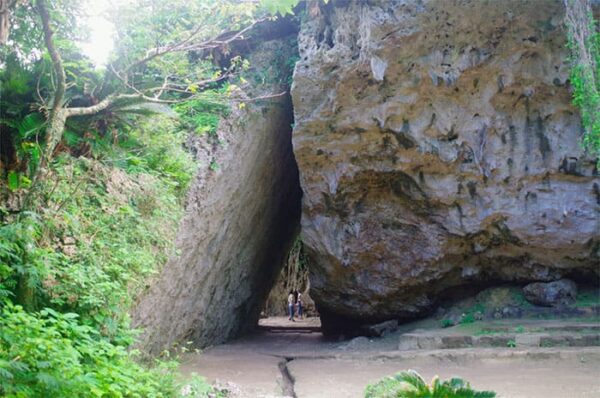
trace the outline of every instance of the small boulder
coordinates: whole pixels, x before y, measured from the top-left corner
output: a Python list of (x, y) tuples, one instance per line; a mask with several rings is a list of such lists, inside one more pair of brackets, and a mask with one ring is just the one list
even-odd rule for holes
[(501, 318), (521, 318), (522, 314), (522, 310), (519, 307), (515, 306), (507, 306), (503, 308), (502, 309)]
[(454, 310), (449, 312), (441, 319), (440, 323), (443, 328), (448, 327), (454, 326), (460, 323), (463, 317), (463, 314)]
[(382, 337), (388, 334), (395, 332), (398, 328), (398, 320), (390, 320), (373, 325), (365, 325), (361, 327), (361, 331), (367, 336), (372, 337)]
[(573, 281), (566, 279), (561, 279), (556, 281), (547, 283), (539, 282), (526, 285), (523, 290), (526, 300), (536, 305), (551, 307), (554, 306), (569, 305), (573, 305), (575, 302), (577, 294), (577, 286)]

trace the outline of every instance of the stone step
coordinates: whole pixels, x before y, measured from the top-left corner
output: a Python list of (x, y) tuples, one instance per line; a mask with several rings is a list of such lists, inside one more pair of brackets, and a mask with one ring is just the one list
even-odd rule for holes
[(317, 326), (300, 325), (296, 326), (294, 325), (284, 326), (262, 325), (258, 325), (257, 328), (259, 330), (276, 333), (306, 333), (321, 332), (321, 327)]
[(522, 333), (487, 335), (476, 336), (468, 335), (446, 335), (419, 333), (406, 333), (400, 336), (399, 349), (404, 350), (431, 349), (448, 349), (482, 347), (588, 347), (593, 347), (600, 346), (600, 333), (563, 334), (537, 333)]

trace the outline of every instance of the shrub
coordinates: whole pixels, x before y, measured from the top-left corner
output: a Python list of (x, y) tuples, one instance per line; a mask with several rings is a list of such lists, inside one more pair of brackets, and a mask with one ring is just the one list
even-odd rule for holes
[(454, 378), (445, 381), (441, 381), (436, 376), (429, 385), (424, 380), (415, 370), (408, 370), (383, 379), (374, 384), (367, 386), (365, 393), (365, 398), (492, 398), (496, 397), (496, 393), (489, 391), (476, 391), (472, 389), (468, 383), (459, 378)]
[(0, 395), (8, 398), (27, 397), (149, 397), (174, 397), (177, 388), (172, 369), (165, 365), (151, 370), (144, 369), (136, 363), (124, 347), (113, 344), (104, 338), (93, 328), (79, 323), (77, 314), (69, 313), (62, 314), (50, 309), (32, 313), (25, 312), (22, 307), (6, 302), (2, 310), (0, 320)]
[(442, 328), (447, 328), (453, 326), (454, 326), (454, 322), (450, 319), (443, 319), (440, 324)]

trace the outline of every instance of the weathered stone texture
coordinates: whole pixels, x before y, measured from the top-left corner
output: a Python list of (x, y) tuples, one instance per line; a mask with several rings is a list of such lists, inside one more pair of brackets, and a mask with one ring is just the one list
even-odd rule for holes
[(528, 301), (534, 304), (544, 306), (550, 306), (571, 305), (575, 304), (577, 296), (577, 287), (575, 283), (568, 279), (559, 279), (561, 280), (546, 283), (542, 282), (538, 282), (529, 284), (524, 287), (523, 290), (525, 297)]
[[(232, 113), (221, 123), (218, 139), (207, 137), (193, 139), (191, 145), (201, 164), (201, 169), (188, 195), (186, 214), (179, 231), (177, 241), (178, 256), (171, 260), (133, 312), (134, 326), (145, 328), (139, 344), (150, 353), (159, 352), (175, 343), (193, 341), (196, 346), (205, 346), (222, 342), (237, 336), (257, 324), (261, 308), (284, 262), (299, 229), (301, 191), (298, 180), (298, 173), (291, 146), (291, 130), (292, 118), (291, 99), (288, 95), (261, 102), (250, 101), (242, 112), (234, 102)], [(275, 40), (263, 44), (251, 54), (251, 66), (263, 70), (273, 68), (275, 55), (293, 55), (287, 41)], [(253, 90), (249, 97), (281, 92), (286, 87), (272, 84)]]
[(463, 286), (486, 285), (501, 281), (551, 281), (566, 275), (598, 275), (598, 211), (600, 200), (595, 160), (582, 150), (580, 117), (570, 102), (562, 2), (551, 0), (333, 1), (323, 8), (310, 5), (299, 36), (300, 61), (296, 66), (292, 91), (295, 116), (293, 142), (303, 190), (302, 235), (310, 259), (312, 296), (317, 303), (326, 330), (364, 322), (413, 317), (428, 312), (439, 299), (460, 291)]

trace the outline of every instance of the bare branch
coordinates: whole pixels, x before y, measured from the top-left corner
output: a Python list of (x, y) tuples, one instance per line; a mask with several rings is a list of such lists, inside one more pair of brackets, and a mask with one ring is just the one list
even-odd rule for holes
[(230, 98), (231, 101), (236, 102), (248, 102), (262, 100), (275, 98), (283, 96), (287, 94), (287, 91), (286, 91), (275, 94), (269, 94), (261, 96), (248, 98), (240, 98), (242, 97), (234, 98)]
[[(188, 84), (185, 85), (186, 89), (181, 89), (182, 85), (168, 85), (168, 76), (166, 76), (162, 86), (158, 87), (149, 88), (141, 90), (129, 83), (127, 79), (119, 74), (111, 64), (110, 68), (117, 78), (122, 81), (125, 86), (132, 90), (141, 97), (151, 102), (171, 104), (182, 102), (191, 98), (191, 97), (175, 100), (161, 100), (160, 96), (166, 92), (174, 92), (188, 94), (194, 94), (187, 87), (194, 85), (198, 88), (203, 88), (210, 84), (224, 80), (234, 75), (233, 71), (230, 70), (216, 78), (203, 80)], [(159, 92), (152, 97), (150, 97), (143, 92), (153, 93), (151, 92)]]
[(114, 75), (120, 80), (121, 80), (124, 85), (137, 93), (141, 95), (143, 95), (139, 90), (129, 83), (127, 78), (125, 76), (121, 76), (114, 68), (112, 64), (109, 65), (109, 66)]
[(216, 83), (229, 78), (235, 74), (231, 71), (227, 71), (227, 72), (223, 74), (216, 78), (202, 80), (185, 85), (186, 89), (182, 89), (178, 87), (183, 87), (183, 85), (176, 85), (178, 84), (164, 86), (155, 88), (151, 88), (143, 91), (159, 91), (161, 90), (166, 91), (170, 91), (184, 93), (193, 93), (186, 87), (196, 86), (196, 89), (203, 88), (211, 84)]
[(45, 74), (46, 63), (42, 63), (42, 70), (38, 77), (36, 85), (36, 93), (40, 102), (41, 106), (41, 107), (45, 108), (47, 107), (47, 103), (46, 102), (42, 96), (40, 90), (40, 84), (42, 76)]
[(118, 94), (120, 95), (113, 94), (108, 96), (97, 104), (92, 106), (85, 107), (81, 107), (67, 108), (65, 110), (67, 117), (76, 116), (80, 116), (91, 115), (96, 114), (110, 107), (115, 101), (123, 99), (142, 99), (142, 94), (136, 93), (134, 94)]
[(161, 87), (154, 96), (154, 98), (158, 99), (164, 92), (165, 90), (168, 86), (168, 80), (170, 76), (171, 75), (165, 75), (163, 82), (163, 84)]
[(188, 97), (183, 99), (169, 100), (160, 99), (148, 96), (140, 92), (125, 94), (113, 94), (108, 96), (97, 104), (92, 106), (68, 108), (64, 109), (67, 117), (78, 116), (84, 116), (93, 115), (107, 109), (112, 106), (117, 102), (123, 100), (131, 100), (142, 103), (145, 102), (167, 104), (174, 104), (183, 102), (196, 97), (194, 96)]
[(148, 51), (145, 57), (133, 63), (125, 69), (125, 73), (136, 67), (143, 65), (153, 59), (172, 52), (192, 51), (197, 51), (205, 49), (211, 49), (221, 47), (225, 45), (244, 38), (244, 35), (259, 23), (264, 22), (268, 18), (263, 18), (253, 22), (244, 28), (225, 39), (220, 39), (216, 38), (197, 43), (190, 42), (199, 32), (201, 27), (200, 26), (195, 30), (186, 38), (180, 41), (167, 46), (155, 48)]

